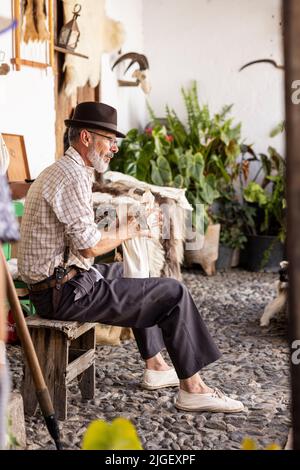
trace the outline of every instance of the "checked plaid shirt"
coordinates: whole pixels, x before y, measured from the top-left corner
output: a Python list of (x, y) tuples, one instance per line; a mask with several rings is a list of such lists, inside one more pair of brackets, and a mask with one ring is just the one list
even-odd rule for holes
[(73, 147), (69, 147), (65, 155), (59, 160), (43, 171), (32, 185), (26, 197), (24, 213), (21, 226), (21, 238), (18, 250), (18, 267), (22, 280), (28, 284), (33, 284), (53, 275), (55, 267), (62, 265), (64, 250), (67, 243), (70, 247), (70, 254), (67, 266), (74, 265), (89, 270), (93, 260), (82, 257), (78, 250), (90, 248), (96, 245), (101, 238), (101, 234), (94, 221), (92, 198), (93, 168), (85, 166), (83, 161), (79, 154)]

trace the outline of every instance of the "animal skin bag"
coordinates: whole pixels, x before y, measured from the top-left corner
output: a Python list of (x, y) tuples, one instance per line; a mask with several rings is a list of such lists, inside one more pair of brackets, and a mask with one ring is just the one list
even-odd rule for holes
[[(132, 278), (148, 278), (150, 274), (148, 251), (147, 245), (148, 240), (144, 237), (137, 237), (122, 243), (123, 255), (123, 277)], [(154, 208), (154, 197), (148, 189), (143, 195), (141, 202), (144, 206), (146, 211), (148, 210), (153, 211)], [(151, 212), (146, 221), (147, 227), (144, 228), (149, 228), (152, 237), (159, 237), (159, 227), (154, 227), (155, 218), (156, 216), (154, 212)]]

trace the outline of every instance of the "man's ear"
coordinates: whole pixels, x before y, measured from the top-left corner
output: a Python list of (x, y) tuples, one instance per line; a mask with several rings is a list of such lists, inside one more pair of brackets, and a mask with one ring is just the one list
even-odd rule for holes
[(90, 142), (89, 136), (88, 135), (88, 131), (84, 129), (83, 129), (80, 134), (81, 141), (87, 148)]

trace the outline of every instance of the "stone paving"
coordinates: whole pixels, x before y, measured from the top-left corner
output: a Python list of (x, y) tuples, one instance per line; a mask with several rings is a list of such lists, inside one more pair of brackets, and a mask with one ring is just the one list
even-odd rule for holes
[[(96, 365), (96, 395), (94, 400), (82, 400), (76, 383), (69, 387), (69, 404), (68, 419), (60, 424), (64, 449), (79, 449), (84, 431), (91, 421), (98, 418), (109, 421), (119, 416), (127, 417), (134, 423), (145, 449), (183, 450), (220, 449), (239, 449), (244, 436), (252, 437), (261, 448), (270, 443), (277, 443), (283, 448), (286, 442), (290, 425), (289, 398), (289, 380), (287, 326), (285, 314), (273, 319), (268, 328), (260, 328), (259, 320), (265, 305), (275, 296), (274, 283), (277, 275), (266, 273), (252, 273), (235, 270), (208, 278), (197, 271), (184, 271), (184, 281), (189, 288), (214, 338), (223, 354), (222, 359), (202, 370), (202, 376), (208, 385), (217, 387), (239, 399), (245, 404), (245, 412), (236, 414), (181, 412), (174, 408), (175, 389), (165, 389), (153, 392), (142, 390), (139, 386), (143, 365), (134, 341), (125, 341), (120, 347), (98, 346)], [(36, 417), (26, 418), (28, 449), (53, 449), (54, 447), (39, 412)], [(8, 352), (14, 388), (19, 388), (22, 371), (21, 349), (17, 346), (8, 346)]]

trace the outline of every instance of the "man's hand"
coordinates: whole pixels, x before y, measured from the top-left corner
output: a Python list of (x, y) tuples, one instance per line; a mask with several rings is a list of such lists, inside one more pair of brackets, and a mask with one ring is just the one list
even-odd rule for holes
[(127, 240), (139, 237), (150, 237), (151, 234), (148, 226), (146, 222), (146, 220), (140, 220), (140, 218), (137, 218), (133, 216), (128, 216), (126, 226), (121, 228), (120, 236), (122, 239), (122, 231), (123, 231), (126, 238), (125, 239)]
[(138, 213), (138, 216), (127, 216), (127, 227), (122, 227), (122, 231), (127, 229), (127, 239), (130, 239), (138, 237), (159, 238), (160, 234), (160, 230), (162, 222), (162, 216), (159, 208), (155, 208), (151, 209), (147, 208), (142, 215)]

